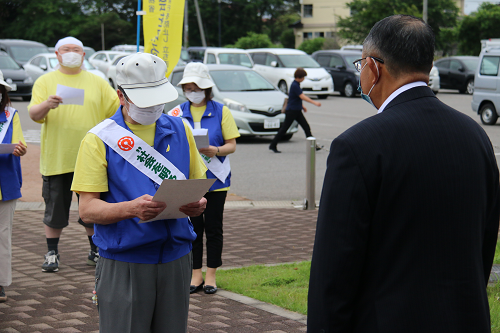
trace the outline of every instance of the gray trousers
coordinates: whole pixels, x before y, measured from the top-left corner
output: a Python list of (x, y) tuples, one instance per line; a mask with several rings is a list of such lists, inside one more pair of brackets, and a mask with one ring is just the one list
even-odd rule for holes
[(192, 257), (190, 253), (174, 261), (163, 264), (140, 264), (123, 262), (104, 258), (99, 259), (96, 269), (96, 288), (99, 316), (99, 333), (158, 333), (162, 332), (183, 333), (187, 332), (187, 323), (189, 307), (189, 290), (192, 268)]
[(13, 218), (16, 205), (17, 199), (4, 201), (0, 201), (0, 286), (6, 287), (12, 283), (12, 269), (11, 265), (12, 255), (12, 236)]

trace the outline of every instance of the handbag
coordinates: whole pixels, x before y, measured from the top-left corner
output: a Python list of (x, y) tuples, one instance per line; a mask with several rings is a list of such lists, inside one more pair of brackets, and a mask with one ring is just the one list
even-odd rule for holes
[(285, 113), (286, 111), (287, 104), (288, 102), (288, 98), (285, 98), (284, 101), (282, 108), (281, 113)]

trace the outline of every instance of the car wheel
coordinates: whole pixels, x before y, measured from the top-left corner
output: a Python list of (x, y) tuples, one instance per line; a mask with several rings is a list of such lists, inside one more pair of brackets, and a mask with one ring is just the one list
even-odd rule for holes
[(471, 79), (467, 81), (466, 89), (466, 93), (472, 95), (474, 91), (474, 80)]
[(493, 104), (489, 103), (485, 103), (481, 108), (480, 111), (480, 115), (482, 123), (486, 125), (493, 125), (497, 122), (498, 116), (496, 110)]
[(22, 100), (25, 101), (30, 101), (31, 100), (31, 96), (22, 96)]
[(286, 135), (282, 137), (281, 141), (288, 141), (293, 137), (293, 133), (289, 134), (286, 134)]
[(327, 99), (328, 95), (317, 95), (318, 99)]
[(343, 90), (343, 94), (347, 97), (353, 97), (355, 96), (355, 92), (353, 84), (349, 81), (345, 83)]
[(283, 93), (288, 94), (288, 90), (287, 83), (284, 81), (280, 81), (278, 85), (279, 91), (280, 89)]

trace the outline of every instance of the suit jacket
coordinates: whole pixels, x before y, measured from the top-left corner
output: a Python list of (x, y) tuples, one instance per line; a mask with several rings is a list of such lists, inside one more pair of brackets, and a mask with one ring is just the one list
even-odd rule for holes
[(482, 128), (473, 120), (439, 101), (428, 87), (415, 87), (397, 96), (382, 113), (364, 120), (337, 137), (332, 143), (321, 197), (311, 269), (308, 303), (308, 332), (427, 333), (437, 332), (470, 333), (491, 332), (486, 287), (493, 260), (499, 225), (499, 175), (492, 145)]

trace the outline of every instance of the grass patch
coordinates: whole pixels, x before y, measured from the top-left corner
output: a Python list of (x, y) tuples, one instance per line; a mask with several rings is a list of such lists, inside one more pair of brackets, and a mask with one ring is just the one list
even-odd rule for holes
[[(311, 261), (306, 261), (300, 263), (272, 266), (264, 266), (260, 265), (228, 270), (219, 270), (217, 273), (217, 284), (220, 288), (240, 294), (296, 312), (303, 314), (307, 314), (307, 296)], [(487, 288), (490, 310), (492, 333), (500, 333), (500, 281), (496, 285)], [(497, 251), (496, 260), (499, 260), (500, 252), (498, 244)]]
[(500, 240), (498, 240), (496, 246), (496, 248), (494, 260), (494, 264), (500, 264)]
[(301, 262), (303, 263), (281, 265), (269, 267), (260, 265), (228, 270), (221, 270), (217, 271), (217, 286), (223, 289), (276, 305), (278, 306), (298, 313), (307, 314), (307, 297), (310, 267), (310, 262)]

